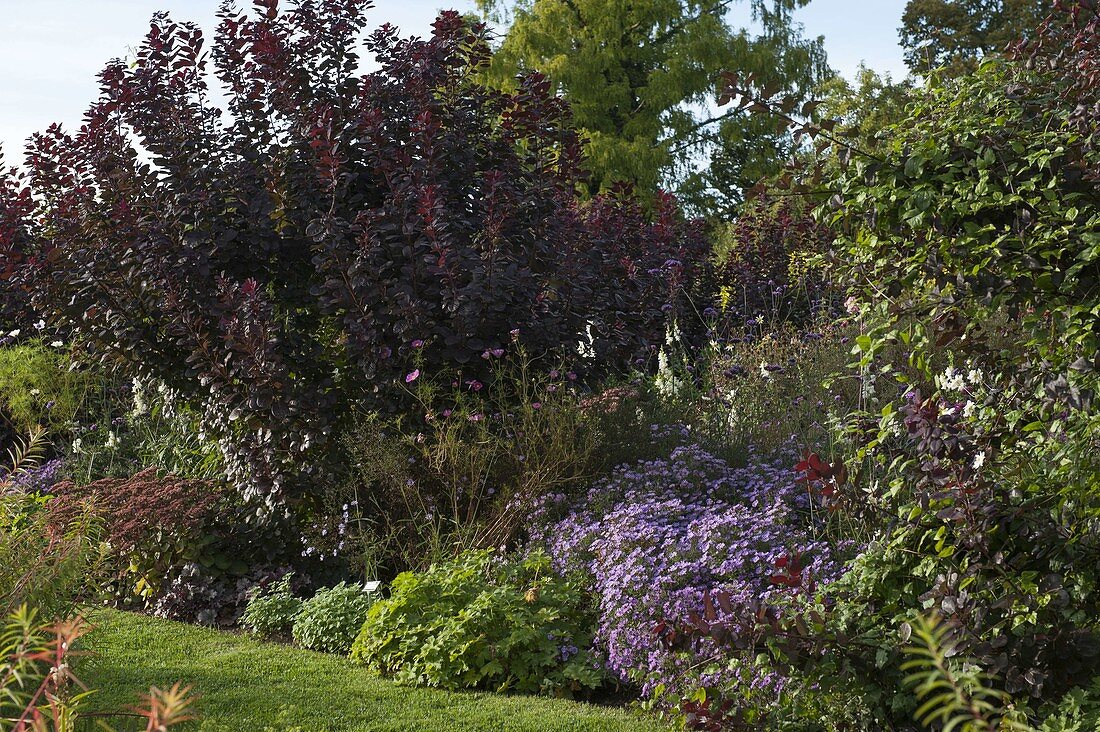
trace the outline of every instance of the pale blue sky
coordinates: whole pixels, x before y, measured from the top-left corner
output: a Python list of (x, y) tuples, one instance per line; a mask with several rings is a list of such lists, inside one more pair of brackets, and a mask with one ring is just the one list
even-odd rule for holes
[[(85, 108), (96, 96), (95, 76), (106, 60), (125, 55), (145, 34), (149, 17), (157, 10), (169, 10), (177, 19), (196, 21), (212, 35), (218, 0), (0, 0), (0, 141), (9, 165), (21, 161), (23, 142), (28, 135), (57, 121), (71, 128), (78, 124)], [(878, 71), (887, 71), (897, 78), (906, 74), (896, 34), (906, 0), (813, 0), (797, 14), (809, 36), (823, 35), (831, 66), (850, 77), (862, 60)], [(438, 8), (473, 9), (474, 0), (376, 0), (372, 24), (391, 22), (408, 35), (425, 35)]]

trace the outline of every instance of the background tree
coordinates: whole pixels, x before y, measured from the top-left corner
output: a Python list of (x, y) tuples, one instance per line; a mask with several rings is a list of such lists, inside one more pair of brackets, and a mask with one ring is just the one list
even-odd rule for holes
[(509, 26), (488, 72), (497, 84), (509, 86), (519, 70), (537, 70), (547, 75), (570, 102), (577, 126), (587, 139), (588, 192), (593, 194), (624, 181), (647, 191), (663, 186), (681, 193), (695, 211), (707, 214), (722, 213), (740, 200), (740, 191), (774, 169), (788, 150), (789, 138), (740, 109), (720, 112), (714, 102), (717, 76), (723, 71), (755, 72), (760, 84), (804, 98), (829, 74), (821, 39), (805, 39), (791, 12), (809, 0), (749, 0), (754, 29), (735, 27), (728, 16), (735, 0), (641, 0), (629, 3), (606, 0), (478, 0), (484, 15)]
[(904, 120), (906, 106), (914, 89), (913, 81), (909, 78), (894, 82), (889, 74), (881, 74), (862, 64), (852, 82), (839, 75), (825, 82), (817, 93), (820, 104), (817, 111), (821, 118), (838, 120), (837, 131), (855, 142), (861, 149), (870, 150), (880, 144), (880, 133), (887, 128)]
[(907, 65), (917, 73), (944, 66), (963, 72), (971, 71), (982, 56), (1005, 50), (1006, 46), (1026, 36), (1037, 27), (1052, 6), (1050, 0), (908, 0), (899, 32)]

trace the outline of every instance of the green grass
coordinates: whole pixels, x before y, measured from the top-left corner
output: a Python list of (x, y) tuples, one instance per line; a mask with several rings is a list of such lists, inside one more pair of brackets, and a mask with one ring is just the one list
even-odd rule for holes
[(454, 693), (397, 686), (350, 664), (343, 658), (255, 641), (247, 637), (149, 617), (113, 611), (97, 611), (89, 617), (95, 627), (81, 642), (81, 650), (92, 654), (77, 661), (77, 674), (97, 692), (88, 702), (87, 710), (118, 710), (132, 707), (151, 684), (164, 688), (179, 680), (190, 684), (201, 697), (194, 708), (202, 722), (188, 727), (206, 730), (301, 730), (310, 732), (347, 730), (439, 732), (589, 732), (655, 732), (668, 729), (657, 721), (626, 710), (553, 699), (480, 693)]

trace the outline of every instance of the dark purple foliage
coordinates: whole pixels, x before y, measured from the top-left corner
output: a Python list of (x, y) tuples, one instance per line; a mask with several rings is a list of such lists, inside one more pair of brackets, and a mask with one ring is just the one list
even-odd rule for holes
[(270, 566), (251, 570), (245, 575), (233, 576), (207, 570), (195, 563), (184, 564), (169, 578), (150, 608), (151, 612), (158, 616), (182, 621), (227, 628), (236, 626), (248, 603), (253, 588), (271, 584), (289, 571), (287, 567)]
[(778, 201), (762, 197), (749, 202), (729, 230), (729, 253), (718, 273), (719, 284), (726, 290), (731, 325), (792, 322), (798, 325), (806, 325), (819, 313), (829, 308), (832, 288), (824, 272), (808, 265), (807, 258), (825, 251), (832, 240), (832, 233), (796, 204), (783, 200)]
[(659, 194), (651, 216), (625, 191), (620, 190), (596, 200), (582, 210), (585, 228), (590, 238), (570, 263), (576, 281), (584, 281), (597, 272), (602, 282), (593, 284), (585, 332), (592, 335), (592, 359), (595, 364), (637, 366), (647, 363), (654, 366), (657, 349), (665, 343), (666, 329), (674, 325), (683, 344), (691, 350), (705, 343), (704, 313), (712, 301), (711, 244), (701, 220), (685, 223), (673, 197)]
[[(653, 217), (620, 197), (579, 206), (573, 194), (581, 173), (578, 142), (566, 106), (539, 76), (522, 77), (514, 94), (487, 89), (476, 78), (489, 55), (485, 29), (452, 12), (441, 13), (429, 38), (404, 40), (387, 24), (366, 37), (366, 48), (381, 67), (369, 75), (358, 72), (369, 1), (323, 0), (279, 10), (275, 0), (257, 0), (251, 15), (224, 3), (211, 53), (199, 28), (158, 15), (132, 66), (116, 60), (100, 76), (101, 92), (75, 136), (53, 127), (28, 142), (26, 177), (11, 172), (0, 184), (0, 282), (9, 312), (29, 304), (63, 335), (129, 376), (158, 379), (199, 408), (206, 430), (220, 439), (232, 477), (259, 495), (278, 498), (307, 492), (333, 460), (332, 438), (355, 407), (397, 409), (414, 348), (420, 365), (434, 372), (458, 366), (484, 382), (489, 367), (479, 354), (503, 348), (517, 328), (528, 350), (576, 357), (576, 345), (591, 331), (599, 370), (647, 359), (664, 337), (666, 320), (692, 313), (707, 244), (698, 225), (684, 223), (673, 202), (662, 198)], [(227, 109), (214, 108), (205, 78), (211, 69), (227, 92)]]
[(28, 310), (27, 293), (19, 286), (7, 286), (3, 283), (10, 283), (24, 262), (23, 253), (30, 245), (26, 223), (34, 208), (31, 193), (15, 176), (4, 169), (3, 151), (0, 149), (0, 339), (4, 339), (8, 332), (14, 329), (24, 327), (30, 322)]

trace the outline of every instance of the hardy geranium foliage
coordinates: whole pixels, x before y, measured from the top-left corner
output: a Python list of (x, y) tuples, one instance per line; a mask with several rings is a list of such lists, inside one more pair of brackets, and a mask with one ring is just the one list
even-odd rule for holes
[[(489, 53), (484, 30), (453, 12), (441, 14), (427, 40), (404, 40), (388, 25), (366, 36), (365, 47), (380, 68), (364, 75), (358, 51), (367, 26), (368, 0), (322, 0), (279, 9), (277, 0), (256, 0), (251, 14), (224, 3), (211, 53), (199, 28), (158, 15), (132, 63), (113, 62), (100, 74), (101, 94), (75, 136), (54, 127), (30, 139), (25, 178), (12, 173), (0, 185), (0, 241), (6, 297), (29, 305), (92, 354), (136, 377), (156, 379), (201, 410), (205, 428), (220, 439), (233, 478), (264, 496), (295, 494), (325, 465), (327, 444), (353, 406), (390, 407), (391, 386), (409, 372), (415, 342), (421, 366), (477, 371), (483, 351), (502, 348), (516, 329), (532, 352), (571, 351), (590, 337), (594, 353), (632, 360), (664, 338), (665, 324), (652, 316), (678, 310), (689, 289), (678, 280), (654, 301), (654, 282), (706, 245), (699, 231), (685, 225), (667, 201), (655, 223), (611, 200), (581, 211), (573, 195), (579, 174), (578, 145), (566, 107), (537, 75), (521, 79), (514, 94), (488, 90), (476, 81)], [(216, 108), (211, 72), (225, 96), (225, 109)], [(607, 222), (621, 221), (630, 231), (615, 231)], [(608, 242), (628, 242), (612, 252)]]

